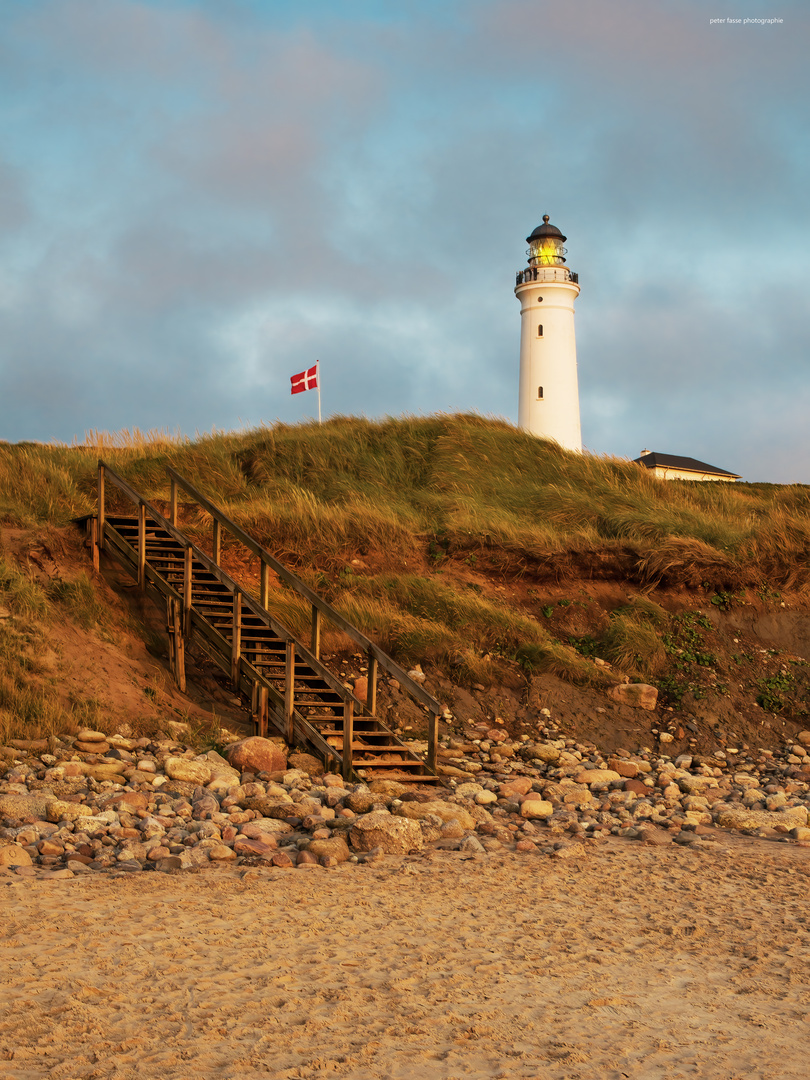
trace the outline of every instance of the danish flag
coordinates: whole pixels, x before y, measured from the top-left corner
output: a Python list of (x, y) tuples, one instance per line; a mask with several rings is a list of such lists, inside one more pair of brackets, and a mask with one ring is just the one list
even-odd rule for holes
[(309, 390), (318, 388), (318, 382), (317, 363), (316, 365), (302, 372), (291, 377), (291, 394), (295, 394)]

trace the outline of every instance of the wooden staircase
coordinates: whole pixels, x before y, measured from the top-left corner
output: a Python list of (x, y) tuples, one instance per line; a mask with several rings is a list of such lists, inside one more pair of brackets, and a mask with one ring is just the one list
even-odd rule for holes
[[(235, 690), (247, 697), (258, 733), (266, 735), (271, 726), (291, 744), (306, 746), (347, 779), (371, 780), (385, 776), (403, 782), (436, 783), (438, 719), (443, 707), (416, 683), (396, 663), (264, 549), (173, 469), (168, 470), (171, 480), (170, 520), (164, 517), (104, 462), (99, 463), (99, 516), (88, 520), (96, 569), (102, 552), (115, 558), (157, 602), (166, 605), (172, 667), (181, 690), (185, 688), (184, 645), (192, 638), (229, 677)], [(396, 678), (402, 688), (428, 712), (428, 753), (426, 761), (412, 751), (376, 717), (377, 677), (381, 668)], [(362, 647), (368, 661), (368, 697), (362, 702), (320, 660), (320, 634), (323, 619), (334, 624)], [(273, 571), (312, 604), (312, 624), (309, 647), (297, 638), (268, 611), (269, 569)], [(219, 564), (223, 528), (261, 559), (261, 594), (258, 600), (225, 573)], [(183, 489), (213, 517), (213, 554), (209, 556), (177, 528), (177, 488)], [(106, 515), (104, 486), (111, 482), (138, 507), (136, 516)]]

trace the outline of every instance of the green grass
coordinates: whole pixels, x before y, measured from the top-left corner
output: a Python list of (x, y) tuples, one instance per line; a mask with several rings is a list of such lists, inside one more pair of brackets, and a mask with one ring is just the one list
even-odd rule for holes
[[(164, 510), (169, 498), (167, 463), (198, 487), (285, 564), (296, 569), (364, 630), (404, 662), (432, 659), (452, 667), (460, 681), (484, 681), (494, 667), (520, 665), (524, 672), (551, 671), (579, 681), (595, 677), (589, 657), (554, 638), (546, 619), (485, 597), (476, 583), (466, 587), (442, 580), (442, 573), (453, 564), (494, 580), (555, 584), (579, 578), (621, 581), (652, 592), (658, 586), (687, 586), (710, 596), (730, 595), (742, 589), (806, 588), (810, 583), (810, 486), (661, 481), (630, 461), (567, 452), (500, 421), (463, 414), (374, 421), (339, 416), (323, 424), (276, 425), (251, 431), (205, 434), (193, 440), (165, 433), (88, 434), (85, 447), (0, 443), (0, 522), (19, 527), (64, 526), (75, 517), (96, 511), (96, 467), (100, 454), (137, 489)], [(651, 678), (665, 665), (665, 612), (639, 602), (615, 613), (598, 644), (604, 657), (623, 669)], [(86, 627), (103, 618), (88, 578), (52, 588), (50, 599)], [(46, 617), (42, 589), (0, 563), (0, 600), (14, 610)], [(290, 590), (280, 589), (273, 596), (274, 611), (306, 639), (310, 613)], [(180, 494), (180, 522), (205, 547), (210, 536), (211, 517)], [(133, 511), (126, 498), (109, 483), (107, 511)], [(353, 574), (346, 571), (352, 559), (362, 559), (372, 569)]]

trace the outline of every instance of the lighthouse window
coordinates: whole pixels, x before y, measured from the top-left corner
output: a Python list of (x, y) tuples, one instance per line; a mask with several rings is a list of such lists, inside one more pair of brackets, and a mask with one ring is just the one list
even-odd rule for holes
[(543, 392), (543, 387), (539, 385), (537, 395), (538, 400), (542, 400), (544, 395)]
[(542, 296), (538, 296), (537, 298), (537, 302), (543, 302), (543, 298)]
[(543, 325), (541, 324), (539, 325), (538, 326), (538, 337), (543, 337)]

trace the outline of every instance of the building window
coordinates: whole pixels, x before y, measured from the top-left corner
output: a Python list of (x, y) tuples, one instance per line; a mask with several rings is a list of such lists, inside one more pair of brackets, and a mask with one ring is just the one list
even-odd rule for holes
[(539, 325), (538, 326), (538, 332), (537, 336), (539, 337), (543, 337), (543, 325), (541, 324)]
[(544, 396), (543, 391), (543, 387), (539, 385), (537, 393), (537, 398), (538, 400), (542, 400)]

